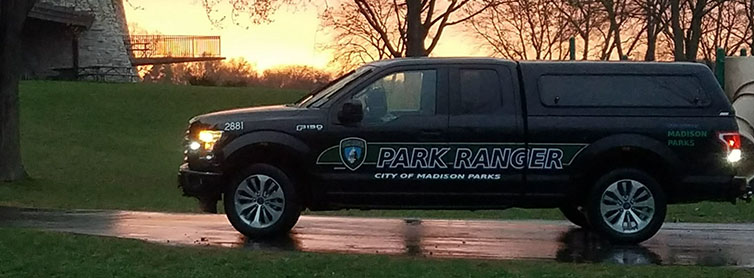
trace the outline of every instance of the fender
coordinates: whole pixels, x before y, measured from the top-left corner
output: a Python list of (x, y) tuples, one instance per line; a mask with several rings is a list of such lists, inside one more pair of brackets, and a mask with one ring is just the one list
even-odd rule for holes
[(611, 150), (619, 148), (627, 147), (644, 150), (655, 154), (662, 159), (662, 164), (666, 165), (671, 172), (675, 173), (679, 171), (682, 164), (680, 159), (673, 151), (660, 141), (644, 135), (632, 134), (617, 134), (600, 139), (591, 144), (585, 149), (581, 153), (572, 164), (574, 170), (579, 171), (586, 169), (590, 162), (594, 162), (601, 155)]
[(223, 147), (222, 151), (224, 160), (230, 157), (236, 152), (241, 149), (248, 146), (260, 143), (270, 143), (285, 146), (300, 154), (306, 154), (310, 152), (310, 148), (301, 140), (291, 135), (282, 132), (274, 131), (255, 131), (243, 135), (234, 139), (228, 144)]

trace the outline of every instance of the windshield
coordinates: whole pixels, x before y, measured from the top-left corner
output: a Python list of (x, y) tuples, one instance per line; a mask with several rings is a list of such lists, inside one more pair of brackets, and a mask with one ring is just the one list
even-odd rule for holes
[(296, 103), (298, 107), (320, 106), (328, 100), (335, 93), (360, 76), (367, 72), (371, 71), (372, 68), (368, 66), (365, 66), (345, 74), (329, 83), (321, 89), (313, 92)]

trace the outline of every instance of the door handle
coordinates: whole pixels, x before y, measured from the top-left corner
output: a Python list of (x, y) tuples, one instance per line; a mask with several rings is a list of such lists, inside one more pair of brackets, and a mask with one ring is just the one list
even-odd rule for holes
[(423, 129), (425, 130), (421, 130), (422, 137), (423, 136), (425, 136), (438, 137), (442, 135), (442, 130), (436, 129)]

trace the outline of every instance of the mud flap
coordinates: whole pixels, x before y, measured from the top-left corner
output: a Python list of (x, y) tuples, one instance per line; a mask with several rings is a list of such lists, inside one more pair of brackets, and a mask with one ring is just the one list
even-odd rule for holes
[(728, 191), (726, 199), (735, 205), (739, 199), (749, 202), (751, 201), (751, 182), (754, 182), (753, 178), (750, 183), (748, 177), (737, 176), (733, 178)]

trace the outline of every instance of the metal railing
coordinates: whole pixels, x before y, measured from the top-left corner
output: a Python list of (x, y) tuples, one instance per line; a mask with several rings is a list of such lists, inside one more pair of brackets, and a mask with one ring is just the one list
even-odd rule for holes
[(178, 57), (221, 57), (221, 45), (220, 36), (188, 36), (166, 35), (132, 35), (125, 38), (126, 47), (134, 58), (140, 58)]

